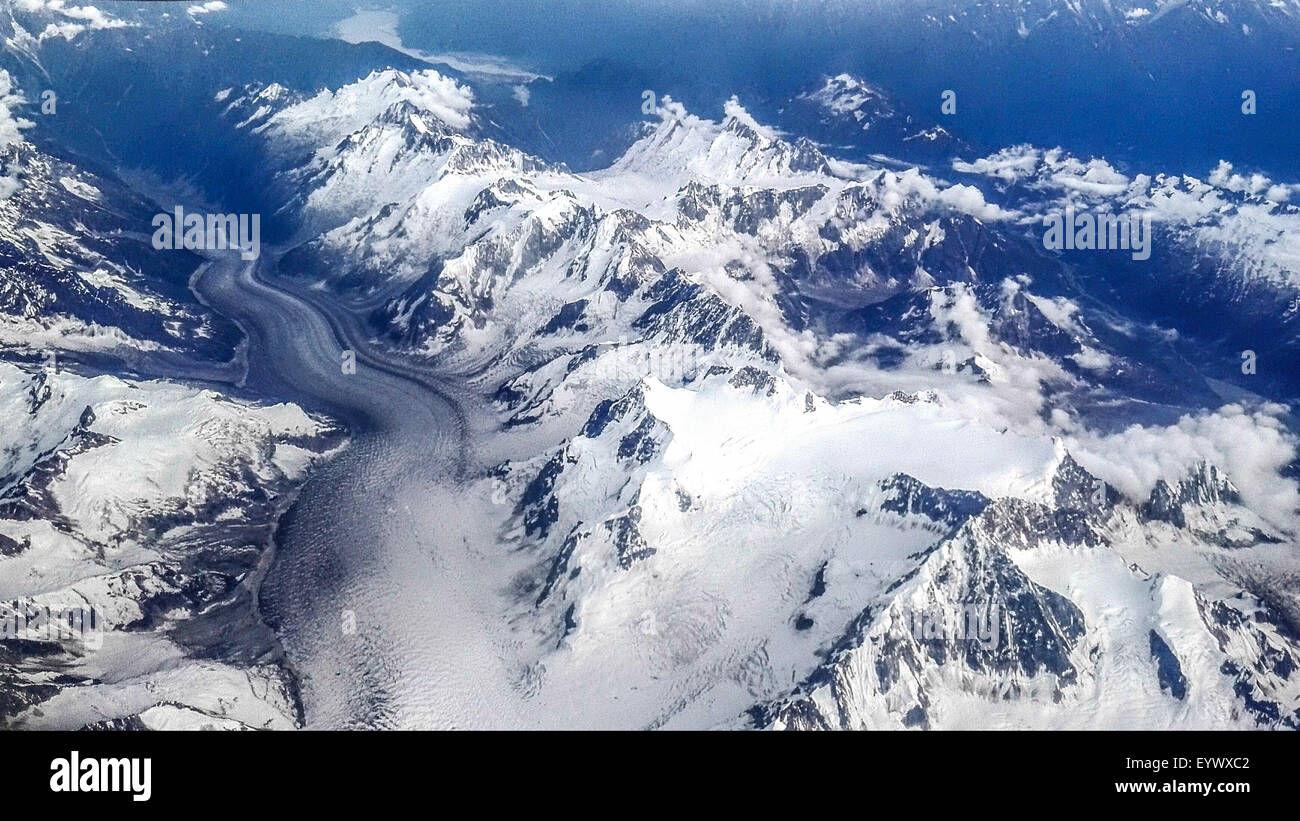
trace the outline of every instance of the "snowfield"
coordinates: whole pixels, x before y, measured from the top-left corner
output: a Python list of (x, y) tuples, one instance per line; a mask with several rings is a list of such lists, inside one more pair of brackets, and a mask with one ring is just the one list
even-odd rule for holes
[[(220, 723), (292, 728), (298, 721), (291, 687), (267, 640), (249, 625), (247, 635), (216, 639), (188, 629), (186, 624), (245, 609), (278, 512), (311, 465), (337, 445), (338, 431), (290, 405), (261, 407), (186, 386), (159, 382), (133, 382), (110, 376), (84, 377), (68, 371), (21, 368), (0, 362), (0, 413), (6, 420), (0, 450), (0, 599), (32, 608), (93, 610), (96, 629), (52, 645), (49, 652), (17, 660), (6, 680), (16, 693), (5, 705), (4, 722), (26, 727), (75, 728), (93, 722), (130, 717), (167, 702)], [(206, 661), (190, 658), (204, 644), (227, 645)], [(61, 681), (61, 692), (44, 702), (42, 687)], [(15, 637), (47, 642), (49, 635), (19, 631)], [(41, 705), (25, 711), (24, 694)]]

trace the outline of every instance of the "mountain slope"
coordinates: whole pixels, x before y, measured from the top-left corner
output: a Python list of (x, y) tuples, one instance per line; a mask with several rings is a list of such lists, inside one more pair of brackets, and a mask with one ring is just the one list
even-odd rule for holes
[[(469, 380), (494, 401), (499, 427), (483, 421), (481, 492), (501, 503), (503, 543), (531, 561), (502, 599), (519, 697), (547, 720), (593, 726), (983, 727), (991, 701), (1004, 725), (1070, 726), (1075, 714), (1118, 726), (1292, 726), (1296, 720), (1293, 560), (1297, 488), (1280, 474), (1296, 452), (1280, 406), (1252, 399), (1226, 405), (1217, 386), (1160, 341), (1161, 328), (1114, 296), (1098, 300), (1091, 265), (1046, 252), (1027, 226), (1053, 204), (1051, 190), (1083, 191), (1098, 206), (1151, 185), (1150, 208), (1183, 188), (1206, 204), (1238, 185), (1221, 169), (1210, 183), (1131, 177), (1047, 152), (1049, 171), (1009, 158), (956, 163), (957, 185), (928, 171), (838, 161), (811, 143), (759, 123), (734, 99), (714, 123), (666, 100), (659, 123), (608, 169), (578, 175), (499, 145), (411, 98), (304, 146), (276, 123), (330, 121), (337, 92), (272, 113), (261, 131), (284, 162), (311, 157), (290, 176), (310, 191), (295, 202), (305, 225), (334, 225), (287, 254), (284, 264), (367, 312), (377, 340)], [(1283, 293), (1290, 286), (1211, 248), (1220, 269)], [(1205, 218), (1168, 208), (1160, 230), (1187, 236), (1206, 229)], [(1206, 243), (1164, 245), (1158, 275)], [(363, 87), (384, 89), (407, 81), (398, 76), (366, 78)], [(363, 216), (343, 221), (329, 209), (342, 200)], [(1260, 213), (1288, 219), (1289, 210), (1259, 201)], [(954, 628), (970, 612), (975, 635)]]

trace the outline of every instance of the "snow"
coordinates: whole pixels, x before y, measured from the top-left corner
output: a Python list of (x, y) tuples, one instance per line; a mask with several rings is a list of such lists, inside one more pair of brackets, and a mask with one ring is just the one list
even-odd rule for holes
[(469, 113), (474, 104), (473, 94), (469, 87), (430, 69), (409, 73), (390, 70), (373, 72), (364, 79), (334, 91), (324, 90), (314, 97), (278, 112), (271, 127), (285, 138), (333, 147), (339, 140), (369, 124), (396, 103), (406, 102), (430, 114), (453, 129), (462, 130), (470, 125)]
[(1182, 477), (1200, 461), (1216, 465), (1229, 474), (1250, 507), (1277, 525), (1290, 529), (1295, 526), (1300, 494), (1294, 483), (1281, 479), (1282, 470), (1296, 455), (1297, 442), (1279, 418), (1286, 410), (1276, 405), (1250, 410), (1231, 403), (1211, 413), (1188, 414), (1173, 425), (1163, 427), (1135, 425), (1108, 437), (1081, 431), (1071, 439), (1072, 451), (1082, 465), (1136, 500), (1148, 495), (1158, 479), (1172, 481)]
[[(1058, 458), (1050, 438), (1034, 440), (985, 428), (938, 403), (902, 403), (894, 399), (863, 399), (821, 406), (812, 414), (804, 411), (804, 397), (783, 386), (778, 400), (738, 402), (731, 392), (705, 392), (652, 385), (646, 400), (648, 408), (673, 431), (673, 440), (664, 457), (679, 482), (694, 490), (724, 495), (732, 491), (732, 485), (763, 473), (811, 481), (818, 475), (884, 478), (893, 473), (905, 473), (931, 486), (979, 491), (988, 496), (1035, 496), (1053, 471)], [(925, 451), (914, 448), (916, 440), (929, 443)]]
[[(1205, 504), (1193, 517), (1242, 537), (1256, 527), (1291, 538), (1300, 491), (1279, 475), (1296, 450), (1275, 409), (1231, 406), (1189, 414), (1176, 424), (1097, 434), (1051, 403), (1053, 390), (1087, 384), (1058, 361), (999, 341), (988, 306), (963, 282), (935, 288), (929, 271), (904, 284), (917, 298), (914, 320), (941, 329), (941, 341), (909, 343), (901, 365), (887, 370), (855, 358), (858, 341), (789, 328), (775, 253), (829, 251), (828, 225), (847, 250), (869, 249), (905, 221), (908, 248), (942, 239), (941, 218), (956, 215), (982, 222), (1032, 222), (1036, 207), (1070, 201), (1141, 203), (1191, 225), (1231, 201), (1256, 220), (1287, 220), (1284, 184), (1219, 168), (1205, 181), (1123, 174), (1106, 162), (1023, 146), (953, 168), (1040, 197), (1016, 212), (986, 199), (979, 188), (921, 172), (836, 162), (756, 121), (734, 97), (714, 123), (663, 97), (656, 125), (608, 170), (575, 175), (474, 135), (472, 94), (435, 72), (385, 72), (272, 113), (262, 133), (288, 157), (307, 149), (305, 213), (328, 227), (317, 246), (368, 275), (365, 297), (406, 288), (441, 264), (436, 286), (404, 292), (390, 304), (394, 328), (410, 332), (434, 299), (452, 316), (414, 344), (484, 377), (472, 387), (490, 392), (505, 380), (524, 391), (518, 429), (501, 430), (501, 406), (471, 414), (478, 470), (498, 469), (472, 487), (430, 480), (409, 450), (445, 434), (446, 419), (416, 403), (396, 409), (395, 438), (372, 462), (353, 452), (344, 495), (320, 503), (363, 524), (344, 552), (320, 541), (336, 531), (305, 527), (303, 556), (335, 556), (352, 573), (338, 591), (290, 590), (291, 652), (312, 675), (306, 691), (314, 726), (736, 727), (749, 707), (783, 697), (827, 662), (825, 649), (846, 638), (884, 638), (909, 610), (953, 594), (943, 577), (965, 557), (1013, 563), (1019, 574), (1078, 607), (1087, 631), (1067, 655), (1081, 677), (1057, 699), (1058, 681), (1046, 673), (1013, 682), (1015, 697), (993, 698), (995, 678), (952, 663), (926, 663), (908, 685), (928, 694), (934, 726), (1246, 726), (1232, 680), (1218, 669), (1254, 636), (1242, 629), (1220, 644), (1200, 608), (1245, 589), (1216, 570), (1219, 547), (1187, 528), (1140, 520), (1137, 510), (1160, 480), (1176, 483), (1203, 461), (1223, 469), (1240, 489), (1246, 506)], [(1046, 537), (1025, 550), (992, 534), (886, 509), (881, 484), (902, 473), (931, 488), (969, 491), (1056, 522), (1054, 477), (1069, 455), (1121, 494), (1115, 514), (1092, 521), (1110, 541), (1085, 548)], [(728, 370), (690, 382), (640, 373), (616, 357), (691, 346), (693, 329), (636, 327), (666, 269), (700, 289), (691, 319), (759, 328), (763, 344), (690, 351)], [(240, 419), (186, 405), (192, 398), (170, 402), (164, 426), (274, 471), (301, 470), (306, 456), (287, 444), (255, 453), (240, 446), (249, 429)], [(861, 698), (850, 705), (861, 726), (897, 727), (900, 694), (875, 693), (870, 641), (844, 663)], [(1072, 338), (1087, 334), (1077, 302), (1029, 293), (1030, 281), (1007, 271), (1000, 298), (1021, 297)], [(1154, 630), (1201, 685), (1185, 703), (1161, 690), (1148, 641)], [(548, 530), (529, 525), (523, 491), (554, 463), (558, 472), (540, 493), (556, 512)], [(717, 203), (803, 193), (764, 211), (743, 232)], [(153, 486), (128, 492), (196, 495), (181, 470), (155, 461)], [(632, 408), (595, 435), (577, 433), (598, 402), (615, 398)], [(588, 331), (538, 332), (563, 306), (584, 300)], [(1081, 342), (1073, 362), (1098, 372), (1115, 365), (1109, 353)], [(1249, 555), (1273, 570), (1289, 567), (1284, 547), (1252, 546)], [(359, 618), (356, 636), (339, 640), (336, 616), (350, 611)], [(149, 441), (123, 418), (103, 429)], [(821, 690), (807, 696), (829, 715), (838, 707)], [(333, 509), (343, 497), (385, 515)], [(611, 293), (611, 276), (628, 275), (630, 295)], [(948, 374), (939, 367), (952, 356), (975, 367)], [(120, 471), (110, 448), (91, 466)], [(211, 466), (213, 457), (199, 445), (186, 459)], [(691, 196), (703, 204), (692, 219), (680, 203)]]
[[(319, 436), (326, 428), (294, 405), (259, 406), (188, 386), (158, 381), (130, 381), (107, 375), (89, 377), (47, 367), (37, 373), (0, 361), (0, 417), (7, 421), (0, 439), (0, 492), (13, 490), (19, 481), (36, 482), (26, 493), (39, 504), (34, 518), (0, 519), (0, 535), (26, 548), (0, 558), (0, 599), (56, 608), (93, 607), (103, 634), (63, 669), (98, 680), (95, 685), (69, 688), (42, 705), (45, 715), (25, 715), (26, 727), (76, 728), (84, 723), (140, 712), (168, 699), (184, 706), (151, 713), (145, 722), (173, 728), (204, 714), (252, 726), (293, 727), (295, 717), (279, 669), (273, 666), (246, 669), (217, 662), (193, 661), (159, 629), (122, 631), (145, 616), (142, 602), (153, 596), (176, 593), (165, 569), (185, 560), (186, 518), (200, 520), (215, 509), (240, 515), (214, 518), (247, 527), (250, 510), (240, 508), (254, 491), (284, 492), (301, 479), (322, 457), (281, 440)], [(155, 533), (151, 521), (173, 519), (179, 524)], [(164, 623), (189, 617), (179, 609), (165, 617)], [(53, 468), (45, 480), (35, 471), (41, 464)], [(222, 547), (209, 535), (208, 550)], [(51, 506), (49, 518), (43, 518), (44, 500)]]
[(1025, 145), (1002, 150), (988, 157), (954, 163), (954, 170), (1023, 185), (1043, 199), (1018, 217), (1025, 225), (1041, 225), (1042, 214), (1059, 213), (1069, 204), (1114, 213), (1128, 211), (1149, 215), (1157, 228), (1168, 232), (1190, 252), (1209, 254), (1225, 261), (1233, 276), (1246, 281), (1259, 280), (1292, 289), (1300, 286), (1300, 213), (1287, 205), (1300, 186), (1274, 180), (1259, 172), (1246, 175), (1236, 172), (1231, 164), (1223, 160), (1202, 179), (1185, 175), (1123, 174), (1103, 159), (1082, 160), (1058, 148), (1046, 149)]

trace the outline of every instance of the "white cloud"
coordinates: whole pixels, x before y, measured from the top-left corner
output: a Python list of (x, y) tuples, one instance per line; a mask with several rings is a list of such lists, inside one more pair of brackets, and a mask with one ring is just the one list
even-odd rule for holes
[(1045, 213), (1059, 212), (1069, 204), (1117, 213), (1124, 211), (1147, 214), (1161, 231), (1158, 240), (1173, 239), (1195, 255), (1216, 258), (1245, 279), (1260, 279), (1291, 288), (1300, 287), (1300, 212), (1288, 204), (1300, 186), (1276, 181), (1260, 173), (1241, 174), (1223, 160), (1202, 179), (1186, 175), (1138, 174), (1129, 178), (1102, 159), (1081, 160), (1058, 148), (1045, 150), (1022, 144), (970, 162), (954, 161), (954, 171), (979, 175), (1041, 193), (1043, 198), (1033, 207), (1022, 207), (1022, 222), (1037, 225)]
[(938, 202), (950, 208), (986, 221), (1011, 219), (1015, 214), (993, 203), (988, 203), (980, 191), (972, 186), (958, 184), (950, 187), (938, 190), (935, 197)]
[(1206, 180), (1215, 187), (1234, 192), (1263, 196), (1269, 200), (1281, 203), (1289, 200), (1293, 194), (1300, 186), (1278, 184), (1263, 174), (1256, 172), (1247, 177), (1233, 172), (1233, 164), (1222, 159)]
[(48, 22), (40, 35), (39, 39), (44, 40), (54, 38), (72, 39), (87, 30), (109, 29), (127, 27), (127, 23), (108, 14), (95, 6), (87, 5), (69, 5), (63, 0), (14, 0), (18, 11), (55, 18), (55, 22)]
[(1101, 371), (1107, 371), (1113, 363), (1113, 358), (1104, 352), (1084, 346), (1080, 352), (1069, 357), (1081, 367), (1090, 370)]
[(773, 128), (758, 123), (740, 103), (737, 97), (733, 95), (724, 105), (724, 115), (729, 119), (733, 119), (768, 140), (775, 140), (780, 137)]
[(25, 100), (14, 85), (12, 78), (6, 70), (0, 68), (0, 149), (22, 140), (20, 131), (31, 126), (31, 122), (17, 116), (14, 112), (14, 107), (23, 104)]
[(1286, 431), (1279, 417), (1286, 409), (1274, 404), (1252, 412), (1237, 405), (1227, 405), (1212, 413), (1185, 416), (1176, 424), (1166, 427), (1133, 426), (1120, 433), (1106, 436), (1089, 433), (1078, 434), (1067, 442), (1071, 452), (1084, 467), (1134, 500), (1146, 500), (1158, 479), (1173, 483), (1183, 479), (1201, 460), (1218, 467), (1238, 487), (1247, 505), (1276, 524), (1294, 526), (1300, 495), (1294, 482), (1284, 478), (1279, 473), (1296, 455), (1296, 439)]
[(915, 196), (925, 201), (987, 221), (999, 221), (1015, 218), (1017, 214), (993, 203), (987, 202), (979, 189), (965, 184), (958, 184), (944, 187), (941, 183), (913, 168), (900, 173), (884, 172), (878, 177), (887, 205), (892, 195), (902, 199)]
[[(11, 77), (5, 69), (0, 69), (0, 149), (3, 149), (22, 140), (21, 131), (32, 126), (31, 122), (20, 117), (13, 111), (14, 107), (22, 104), (24, 100), (15, 87)], [(20, 188), (17, 180), (5, 174), (4, 169), (0, 165), (0, 202), (13, 195)]]
[(227, 4), (221, 0), (208, 0), (210, 1), (188, 7), (187, 13), (191, 15), (199, 15), (224, 11), (228, 9)]

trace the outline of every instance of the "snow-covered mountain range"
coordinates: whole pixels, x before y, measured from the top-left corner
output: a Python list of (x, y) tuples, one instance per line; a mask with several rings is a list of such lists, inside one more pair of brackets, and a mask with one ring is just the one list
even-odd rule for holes
[[(462, 539), (439, 534), (431, 563), (414, 573), (420, 525), (391, 525), (355, 589), (410, 605), (351, 656), (288, 625), (286, 655), (306, 677), (288, 675), (277, 640), (251, 607), (267, 540), (311, 467), (341, 443), (338, 425), (294, 405), (207, 390), (183, 380), (242, 371), (264, 334), (220, 316), (184, 287), (203, 259), (157, 253), (143, 240), (152, 206), (109, 169), (93, 173), (26, 140), (35, 128), (9, 78), (0, 90), (0, 177), (13, 189), (0, 203), (0, 341), (6, 428), (0, 511), (0, 583), (8, 596), (108, 597), (113, 652), (40, 658), (30, 649), (5, 658), (7, 714), (23, 726), (313, 725), (312, 706), (328, 702), (327, 666), (345, 657), (366, 691), (348, 700), (347, 726), (461, 726), (461, 715), (532, 727), (763, 728), (1300, 728), (1296, 398), (1297, 182), (1224, 162), (1202, 168), (1144, 169), (1030, 142), (978, 150), (954, 128), (913, 112), (875, 80), (846, 73), (810, 77), (786, 100), (730, 98), (708, 112), (661, 95), (620, 157), (586, 172), (514, 144), (494, 91), (451, 71), (375, 66), (351, 82), (323, 86), (283, 78), (198, 84), (210, 134), (225, 134), (265, 179), (260, 191), (280, 237), (259, 277), (328, 317), (333, 336), (369, 368), (386, 368), (459, 404), (467, 445), (424, 498), (431, 521), (466, 519)], [(1294, 4), (1023, 3), (948, 4), (921, 20), (942, 30), (991, 16), (1023, 40), (1058, 25), (1143, 27), (1168, 14), (1291, 16)], [(1150, 255), (1044, 247), (1044, 220), (1067, 210), (1148, 218)], [(38, 338), (63, 352), (97, 351), (153, 377), (41, 371)], [(480, 667), (429, 676), (452, 634)], [(429, 603), (450, 584), (480, 624)], [(10, 40), (16, 66), (42, 57), (35, 34)], [(250, 636), (244, 647), (210, 649), (223, 622)], [(335, 349), (309, 339), (327, 365)], [(111, 491), (95, 477), (130, 477)]]
[[(259, 407), (181, 385), (0, 365), (0, 400), (6, 422), (0, 466), (0, 546), (5, 566), (0, 589), (13, 630), (5, 631), (2, 720), (17, 727), (62, 729), (127, 718), (148, 726), (199, 727), (204, 725), (291, 728), (300, 720), (293, 685), (280, 666), (275, 642), (258, 623), (252, 597), (276, 519), (311, 465), (338, 444), (339, 431), (291, 406)], [(95, 625), (72, 640), (54, 641), (48, 631), (16, 621), (14, 613), (45, 610), (86, 612)]]
[[(187, 252), (160, 252), (150, 244), (151, 219), (160, 209), (107, 167), (73, 155), (55, 156), (30, 141), (40, 109), (39, 94), (17, 86), (14, 76), (30, 71), (43, 39), (75, 37), (85, 25), (115, 29), (86, 9), (26, 3), (16, 11), (78, 19), (34, 35), (17, 26), (7, 44), (13, 73), (0, 69), (0, 452), (0, 727), (66, 729), (92, 725), (164, 728), (296, 727), (302, 722), (301, 707), (275, 637), (259, 618), (256, 599), (277, 522), (313, 466), (344, 443), (339, 425), (292, 405), (235, 397), (187, 379), (241, 379), (245, 344), (237, 326), (202, 305), (187, 283), (205, 259)], [(61, 616), (76, 623), (73, 631), (52, 629)]]
[[(1279, 404), (1224, 401), (1216, 384), (1174, 351), (1181, 332), (1124, 312), (1135, 307), (1092, 290), (1107, 281), (1035, 246), (1036, 218), (1072, 197), (1079, 207), (1152, 212), (1162, 253), (1215, 272), (1243, 312), (1283, 304), (1290, 293), (1290, 187), (1217, 168), (1200, 178), (1123, 174), (1105, 163), (1027, 147), (956, 162), (942, 173), (839, 161), (810, 142), (757, 122), (735, 98), (713, 122), (667, 100), (650, 131), (608, 169), (578, 175), (475, 134), (471, 92), (431, 73), (377, 72), (350, 88), (295, 101), (255, 126), (287, 163), (308, 239), (284, 259), (289, 268), (373, 309), (373, 330), (395, 348), (462, 371), (492, 397), (505, 433), (491, 451), (507, 455), (486, 482), (511, 511), (502, 535), (537, 563), (518, 580), (512, 620), (532, 636), (519, 687), (554, 710), (581, 687), (620, 701), (623, 720), (646, 726), (987, 726), (989, 699), (1007, 703), (997, 722), (1019, 726), (1294, 726), (1290, 572), (1295, 488), (1280, 475), (1295, 455)], [(976, 602), (1002, 615), (1004, 637), (988, 652), (913, 635), (913, 614), (958, 612)], [(809, 99), (860, 127), (866, 82), (837, 76)]]

